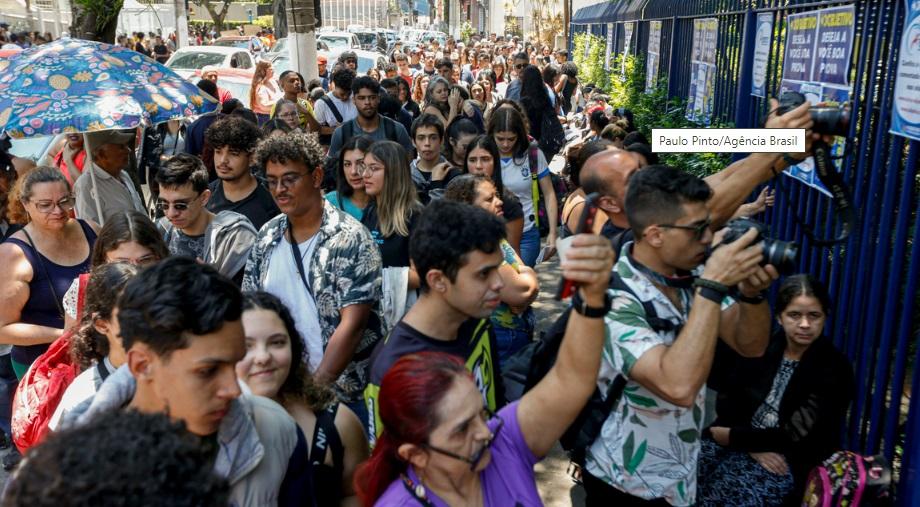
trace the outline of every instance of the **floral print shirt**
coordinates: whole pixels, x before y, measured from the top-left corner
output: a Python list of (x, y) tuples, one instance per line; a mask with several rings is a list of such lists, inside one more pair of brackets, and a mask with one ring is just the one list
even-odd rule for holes
[[(371, 304), (372, 311), (353, 359), (340, 376), (334, 387), (340, 401), (349, 403), (361, 400), (367, 380), (367, 370), (370, 354), (382, 335), (379, 315), (382, 286), (382, 263), (379, 250), (364, 225), (323, 199), (324, 210), (318, 238), (307, 275), (317, 308), (324, 350), (340, 322), (342, 308), (355, 304)], [(287, 215), (281, 214), (265, 224), (260, 231), (246, 264), (242, 287), (243, 291), (262, 290), (274, 248), (281, 243), (288, 225)]]
[[(697, 459), (700, 449), (700, 435), (705, 405), (705, 386), (700, 390), (691, 408), (680, 407), (664, 400), (632, 379), (628, 380), (622, 396), (614, 405), (598, 437), (587, 451), (586, 466), (589, 473), (618, 489), (637, 497), (648, 499), (663, 498), (673, 506), (689, 506), (695, 503)], [(648, 324), (643, 306), (631, 293), (611, 289), (612, 308), (605, 318), (606, 335), (598, 381), (599, 390), (605, 394), (611, 384), (620, 373), (630, 379), (630, 370), (645, 352), (659, 345), (671, 346), (679, 332), (658, 333)], [(628, 242), (624, 247), (613, 269), (642, 301), (651, 301), (659, 318), (669, 320), (680, 329), (687, 321), (693, 296), (693, 289), (679, 289), (680, 310), (633, 264), (630, 254), (633, 244)], [(723, 309), (734, 303), (727, 297), (723, 303)]]

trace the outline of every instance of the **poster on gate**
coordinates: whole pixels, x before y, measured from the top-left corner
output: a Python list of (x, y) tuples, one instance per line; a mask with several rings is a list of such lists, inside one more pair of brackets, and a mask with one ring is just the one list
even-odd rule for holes
[(632, 37), (634, 29), (634, 22), (628, 22), (624, 24), (625, 30), (625, 40), (623, 53), (621, 61), (621, 75), (626, 75), (626, 56), (628, 55)]
[[(852, 52), (855, 23), (855, 7), (851, 5), (789, 15), (787, 19), (787, 40), (779, 96), (788, 91), (800, 92), (812, 104), (820, 103), (832, 107), (844, 105), (850, 101), (849, 71)], [(820, 181), (815, 172), (813, 159), (809, 158), (784, 172), (789, 177), (795, 178), (827, 195), (832, 195)], [(844, 138), (839, 137), (831, 149), (833, 157), (840, 156), (844, 149)]]
[(713, 90), (716, 70), (715, 65), (718, 31), (718, 22), (717, 18), (694, 19), (694, 26), (691, 56), (691, 75), (686, 116), (689, 120), (705, 125), (709, 125), (711, 121)]
[(646, 92), (652, 91), (656, 86), (658, 73), (660, 54), (660, 44), (662, 21), (650, 21), (650, 28), (647, 51), (646, 74)]
[(604, 64), (605, 70), (610, 71), (610, 63), (613, 51), (614, 23), (607, 23), (606, 47), (604, 57)]
[(755, 44), (752, 74), (751, 95), (764, 98), (766, 93), (766, 86), (767, 70), (770, 53), (770, 48), (773, 32), (773, 18), (774, 14), (770, 12), (757, 14)]
[(892, 112), (892, 120), (891, 133), (920, 141), (920, 0), (905, 0), (907, 8), (900, 47), (898, 66), (896, 72)]

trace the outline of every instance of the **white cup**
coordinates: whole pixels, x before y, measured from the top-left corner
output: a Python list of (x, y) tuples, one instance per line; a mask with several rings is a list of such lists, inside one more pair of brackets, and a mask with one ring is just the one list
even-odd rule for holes
[(560, 263), (564, 262), (566, 259), (566, 254), (575, 236), (573, 235), (564, 238), (560, 238), (556, 240), (556, 249)]

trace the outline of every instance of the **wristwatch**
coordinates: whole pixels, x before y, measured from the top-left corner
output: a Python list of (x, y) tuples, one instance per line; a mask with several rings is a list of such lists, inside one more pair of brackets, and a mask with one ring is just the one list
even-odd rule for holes
[(693, 286), (699, 289), (699, 295), (720, 305), (729, 291), (729, 287), (714, 281), (701, 278), (696, 278), (693, 283)]
[(604, 318), (610, 310), (612, 305), (612, 299), (609, 293), (605, 291), (604, 298), (604, 303), (602, 307), (596, 307), (588, 306), (587, 304), (581, 296), (580, 291), (575, 291), (571, 301), (574, 311), (587, 318)]

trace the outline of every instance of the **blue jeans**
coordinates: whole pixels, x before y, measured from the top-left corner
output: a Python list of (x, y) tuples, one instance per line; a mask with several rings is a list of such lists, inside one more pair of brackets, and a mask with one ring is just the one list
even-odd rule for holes
[(534, 267), (541, 248), (541, 240), (538, 227), (534, 226), (528, 231), (526, 231), (522, 234), (520, 247), (522, 260), (528, 267)]
[(532, 331), (524, 329), (513, 329), (497, 326), (493, 326), (498, 351), (499, 365), (501, 368), (512, 355), (528, 344), (532, 341)]

